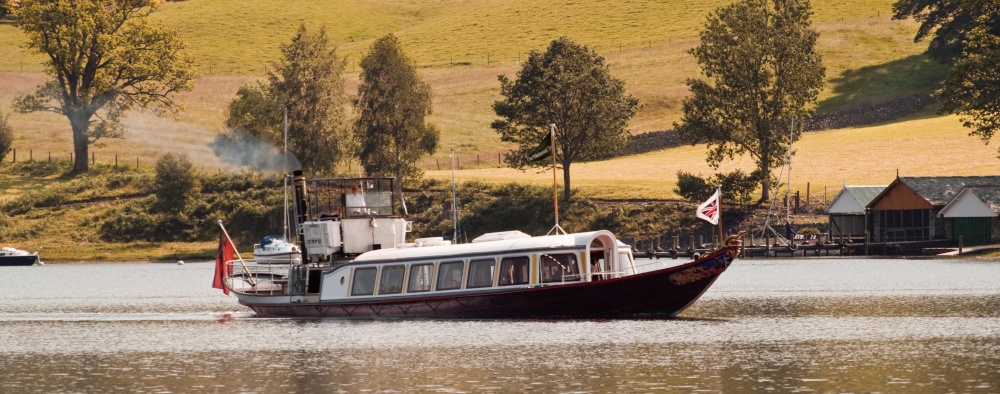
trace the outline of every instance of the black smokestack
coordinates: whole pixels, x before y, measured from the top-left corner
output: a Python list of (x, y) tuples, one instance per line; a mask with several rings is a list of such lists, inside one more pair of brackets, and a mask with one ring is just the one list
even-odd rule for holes
[(305, 178), (302, 170), (295, 170), (293, 173), (293, 181), (295, 197), (297, 220), (299, 224), (306, 222), (310, 216), (308, 210)]
[[(301, 229), (301, 225), (307, 221), (309, 217), (308, 208), (306, 201), (306, 187), (305, 178), (302, 170), (295, 170), (293, 173), (293, 181), (295, 197), (296, 217), (297, 228)], [(297, 230), (302, 257), (302, 262), (305, 263), (308, 261), (308, 253), (303, 230)]]

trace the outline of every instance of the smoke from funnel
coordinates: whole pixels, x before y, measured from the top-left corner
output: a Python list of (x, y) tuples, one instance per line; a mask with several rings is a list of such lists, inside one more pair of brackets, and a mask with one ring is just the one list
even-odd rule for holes
[(226, 163), (237, 166), (245, 166), (257, 171), (289, 173), (295, 170), (302, 170), (301, 164), (295, 156), (290, 152), (286, 154), (280, 149), (269, 142), (263, 140), (254, 135), (238, 130), (233, 130), (229, 133), (219, 134), (209, 145), (216, 156)]

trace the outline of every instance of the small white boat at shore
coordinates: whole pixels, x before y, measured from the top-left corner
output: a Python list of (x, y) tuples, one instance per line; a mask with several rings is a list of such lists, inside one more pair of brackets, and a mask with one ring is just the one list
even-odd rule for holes
[(262, 238), (260, 243), (254, 245), (253, 252), (253, 259), (258, 264), (300, 264), (302, 256), (301, 251), (298, 246), (287, 241), (283, 235), (269, 235)]
[(3, 247), (0, 251), (0, 266), (31, 266), (39, 263), (38, 253), (36, 252), (32, 253), (11, 247)]

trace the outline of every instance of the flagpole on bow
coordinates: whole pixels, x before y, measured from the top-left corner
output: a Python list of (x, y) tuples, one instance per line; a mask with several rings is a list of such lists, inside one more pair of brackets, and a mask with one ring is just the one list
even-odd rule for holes
[(718, 248), (720, 249), (724, 247), (723, 242), (723, 233), (722, 210), (722, 206), (721, 201), (722, 203), (721, 185), (717, 186), (718, 202)]
[(255, 280), (251, 274), (250, 276), (250, 270), (248, 269), (244, 260), (239, 253), (229, 235), (223, 224), (222, 220), (218, 220), (218, 225), (219, 225), (223, 235), (224, 235), (229, 247), (231, 247), (239, 260), (243, 269), (248, 275), (248, 279), (252, 286), (256, 286)]

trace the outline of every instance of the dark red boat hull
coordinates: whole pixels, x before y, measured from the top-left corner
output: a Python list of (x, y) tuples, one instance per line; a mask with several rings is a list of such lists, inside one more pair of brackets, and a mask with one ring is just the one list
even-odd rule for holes
[(503, 291), (455, 294), (443, 294), (434, 296), (398, 298), (363, 302), (335, 302), (260, 304), (245, 300), (240, 302), (252, 309), (261, 317), (373, 318), (394, 317), (468, 318), (498, 319), (503, 318), (546, 318), (675, 316), (699, 298), (730, 265), (735, 248), (727, 248), (692, 263), (616, 279)]

